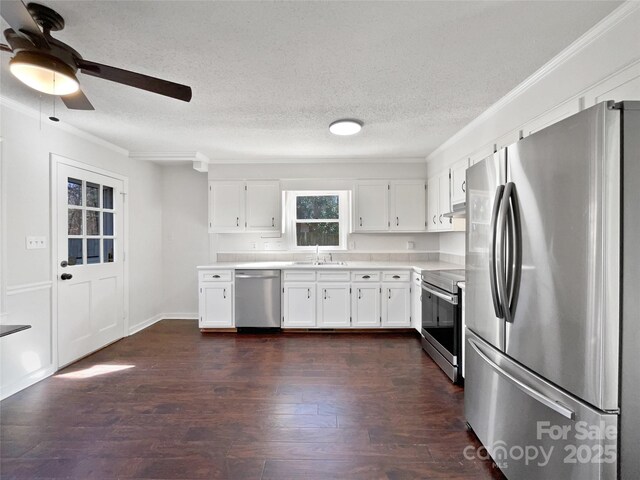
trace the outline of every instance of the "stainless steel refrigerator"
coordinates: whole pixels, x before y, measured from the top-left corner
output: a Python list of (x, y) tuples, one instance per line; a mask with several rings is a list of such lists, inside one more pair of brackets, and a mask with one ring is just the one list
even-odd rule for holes
[(640, 479), (640, 102), (606, 102), (587, 109), (515, 143), (469, 168), (467, 175), (466, 302), (465, 416), (469, 425), (509, 480)]

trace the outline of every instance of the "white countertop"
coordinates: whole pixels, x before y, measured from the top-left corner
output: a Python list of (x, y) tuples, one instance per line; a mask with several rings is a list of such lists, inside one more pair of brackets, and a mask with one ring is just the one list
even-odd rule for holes
[(343, 264), (334, 264), (314, 265), (310, 263), (296, 262), (286, 262), (264, 261), (262, 262), (219, 262), (208, 265), (198, 266), (197, 270), (226, 269), (271, 269), (290, 270), (294, 269), (311, 270), (385, 270), (412, 269), (417, 272), (433, 270), (443, 270), (464, 269), (464, 266), (450, 263), (437, 261), (415, 262), (381, 262), (371, 261), (367, 262), (359, 261), (348, 261)]

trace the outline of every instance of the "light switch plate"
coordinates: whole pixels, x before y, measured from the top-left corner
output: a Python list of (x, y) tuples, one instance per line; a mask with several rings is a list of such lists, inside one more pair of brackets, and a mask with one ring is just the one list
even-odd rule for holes
[(46, 237), (42, 236), (26, 236), (26, 249), (45, 249), (47, 246)]

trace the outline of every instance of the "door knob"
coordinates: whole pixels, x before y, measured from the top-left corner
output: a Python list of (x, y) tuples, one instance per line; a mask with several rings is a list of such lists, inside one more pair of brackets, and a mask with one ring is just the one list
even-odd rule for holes
[(72, 279), (73, 275), (68, 273), (64, 273), (60, 275), (61, 280), (68, 280)]

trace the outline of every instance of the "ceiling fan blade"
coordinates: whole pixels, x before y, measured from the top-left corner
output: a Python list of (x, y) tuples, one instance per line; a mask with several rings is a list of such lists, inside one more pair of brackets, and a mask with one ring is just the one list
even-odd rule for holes
[(0, 44), (0, 51), (12, 52), (13, 50), (9, 46), (4, 44)]
[(0, 14), (14, 31), (34, 42), (39, 46), (43, 48), (49, 48), (49, 43), (38, 25), (29, 12), (27, 8), (21, 0), (2, 0), (0, 3)]
[(191, 100), (192, 96), (192, 92), (190, 87), (172, 82), (141, 74), (81, 59), (77, 63), (82, 73), (152, 92), (187, 102)]
[(60, 97), (67, 108), (77, 110), (95, 110), (95, 109), (88, 99), (82, 91), (83, 90), (79, 90), (72, 94)]

